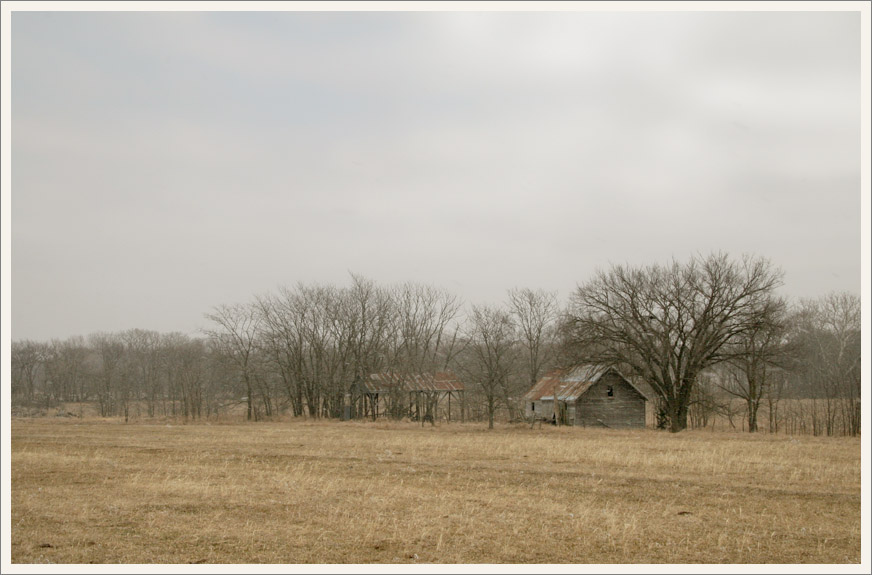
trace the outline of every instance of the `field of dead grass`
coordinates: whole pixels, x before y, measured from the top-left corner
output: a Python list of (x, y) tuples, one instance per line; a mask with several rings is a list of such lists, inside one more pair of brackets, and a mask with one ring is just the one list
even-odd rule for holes
[(856, 563), (860, 561), (860, 441), (855, 438), (752, 436), (733, 433), (592, 430), (573, 428), (502, 426), (490, 432), (481, 424), (457, 424), (421, 427), (404, 423), (302, 422), (209, 425), (125, 424), (114, 421), (15, 419), (12, 424), (11, 554), (13, 563)]

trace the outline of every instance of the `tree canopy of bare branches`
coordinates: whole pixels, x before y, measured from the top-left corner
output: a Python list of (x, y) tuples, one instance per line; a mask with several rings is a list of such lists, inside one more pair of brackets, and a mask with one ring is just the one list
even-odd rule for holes
[(524, 350), (524, 362), (528, 375), (529, 386), (535, 385), (546, 365), (553, 359), (555, 352), (555, 339), (559, 308), (556, 293), (525, 288), (508, 290), (510, 309), (519, 331)]
[(758, 322), (754, 324), (745, 332), (736, 336), (731, 344), (732, 348), (721, 372), (718, 387), (732, 396), (737, 397), (745, 402), (747, 411), (748, 431), (753, 433), (758, 430), (757, 415), (763, 398), (768, 394), (773, 400), (777, 400), (777, 395), (771, 395), (784, 382), (785, 372), (791, 361), (794, 351), (789, 341), (787, 304), (784, 300), (773, 298), (771, 305), (763, 307)]
[(215, 347), (223, 352), (223, 357), (227, 358), (236, 370), (246, 387), (247, 419), (251, 420), (254, 416), (253, 408), (254, 380), (253, 366), (256, 340), (261, 319), (252, 306), (241, 304), (216, 306), (212, 312), (205, 316), (216, 324), (216, 328), (206, 331)]
[(648, 382), (665, 404), (672, 432), (687, 428), (687, 412), (692, 390), (702, 371), (727, 359), (737, 352), (730, 344), (754, 330), (775, 303), (774, 291), (780, 284), (782, 274), (763, 259), (747, 256), (736, 262), (721, 252), (704, 258), (696, 256), (685, 263), (674, 262), (666, 266), (656, 265), (640, 268), (617, 265), (606, 271), (599, 271), (594, 278), (579, 287), (571, 297), (567, 326), (580, 354), (586, 360), (621, 366)]
[(821, 298), (801, 301), (795, 313), (794, 344), (798, 350), (797, 360), (794, 371), (805, 394), (816, 398), (822, 396), (825, 411), (823, 431), (830, 435), (835, 433), (836, 418), (839, 414), (842, 421), (847, 422), (847, 432), (853, 436), (860, 432), (861, 363), (861, 310), (860, 299), (857, 295), (845, 292), (829, 293)]
[(476, 382), (480, 387), (485, 399), (489, 429), (493, 428), (497, 399), (500, 392), (506, 392), (509, 385), (509, 379), (516, 369), (517, 357), (517, 330), (510, 313), (500, 308), (487, 306), (474, 306), (468, 319), (467, 332), (468, 343), (464, 372), (467, 379)]

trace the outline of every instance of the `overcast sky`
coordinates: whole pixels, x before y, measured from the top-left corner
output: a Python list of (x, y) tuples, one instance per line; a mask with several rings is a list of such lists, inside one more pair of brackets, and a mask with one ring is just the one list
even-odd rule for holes
[(40, 339), (136, 328), (193, 333), (207, 324), (202, 315), (218, 304), (239, 302), (299, 281), (347, 285), (349, 270), (384, 283), (415, 281), (442, 286), (470, 303), (500, 302), (509, 287), (556, 289), (561, 298), (610, 263), (654, 264), (720, 250), (766, 256), (785, 271), (784, 295), (813, 298), (833, 290), (860, 291), (860, 24), (858, 13), (572, 12), (564, 13), (209, 13), (15, 12), (12, 18), (12, 338)]

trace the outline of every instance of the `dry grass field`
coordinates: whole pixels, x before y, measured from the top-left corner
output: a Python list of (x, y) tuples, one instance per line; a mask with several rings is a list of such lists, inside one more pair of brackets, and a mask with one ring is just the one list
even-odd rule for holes
[(855, 438), (791, 437), (694, 431), (674, 435), (651, 430), (623, 431), (504, 425), (490, 432), (477, 423), (420, 427), (404, 423), (310, 422), (173, 425), (46, 419), (15, 419), (12, 424), (12, 563), (859, 563), (860, 559), (860, 441)]

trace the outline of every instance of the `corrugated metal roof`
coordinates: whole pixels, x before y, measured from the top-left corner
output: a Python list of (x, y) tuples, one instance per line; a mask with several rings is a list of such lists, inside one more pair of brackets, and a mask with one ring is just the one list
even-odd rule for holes
[[(568, 369), (555, 369), (545, 374), (524, 397), (525, 401), (553, 401), (556, 393), (558, 401), (574, 402), (612, 368), (606, 366), (589, 364), (575, 366)], [(615, 370), (623, 378), (648, 401), (655, 397), (653, 390), (646, 382), (634, 382)]]
[(567, 375), (562, 379), (566, 382), (596, 382), (610, 368), (599, 365), (580, 365), (571, 369)]
[(410, 374), (393, 372), (372, 374), (362, 385), (368, 393), (385, 393), (399, 389), (411, 392), (422, 391), (438, 391), (447, 392), (464, 390), (464, 384), (451, 372), (438, 372), (434, 374)]
[(557, 400), (571, 402), (576, 400), (592, 386), (610, 368), (597, 365), (581, 365), (568, 369), (556, 369), (545, 374), (523, 398), (527, 401), (553, 400), (556, 394)]

